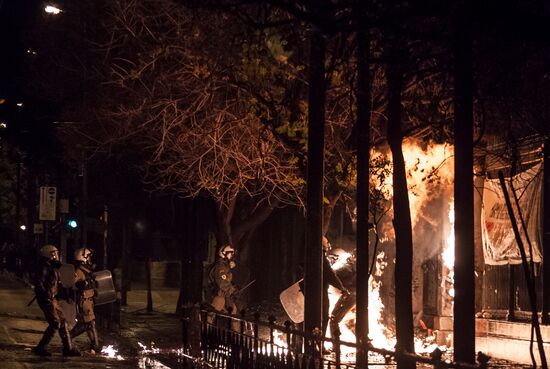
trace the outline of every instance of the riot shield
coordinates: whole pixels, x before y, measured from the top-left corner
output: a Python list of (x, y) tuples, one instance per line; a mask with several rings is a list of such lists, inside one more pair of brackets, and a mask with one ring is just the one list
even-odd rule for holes
[(102, 305), (114, 302), (117, 300), (117, 295), (111, 273), (109, 270), (103, 270), (92, 273), (93, 277), (95, 281), (95, 295), (94, 302), (96, 306)]
[(62, 264), (60, 268), (59, 269), (60, 276), (60, 280), (64, 288), (73, 288), (75, 283), (75, 268), (73, 264)]
[[(60, 309), (62, 310), (67, 326), (69, 330), (76, 324), (76, 305), (74, 301), (74, 296), (67, 296), (70, 292), (65, 292), (65, 298), (71, 297), (72, 299), (68, 301), (64, 299), (59, 300)], [(59, 270), (60, 276), (60, 280), (63, 287), (71, 290), (74, 288), (75, 280), (75, 269), (73, 264), (62, 264)]]
[(300, 288), (299, 283), (303, 280), (303, 278), (280, 293), (280, 299), (281, 303), (291, 320), (295, 323), (300, 323), (304, 321), (304, 296)]
[(59, 303), (60, 309), (62, 310), (68, 329), (71, 330), (75, 325), (77, 321), (77, 316), (76, 305), (74, 301), (69, 302), (65, 300), (60, 300)]

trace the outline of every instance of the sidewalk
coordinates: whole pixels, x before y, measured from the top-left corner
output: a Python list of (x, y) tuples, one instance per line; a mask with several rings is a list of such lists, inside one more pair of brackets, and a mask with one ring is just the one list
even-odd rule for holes
[[(34, 303), (27, 307), (27, 303), (33, 298), (34, 293), (28, 284), (11, 274), (1, 273), (0, 278), (0, 368), (43, 368), (47, 369), (70, 368), (145, 368), (149, 367), (164, 368), (168, 367), (155, 361), (155, 355), (145, 355), (140, 344), (149, 347), (153, 344), (161, 353), (170, 353), (181, 346), (181, 322), (178, 316), (172, 313), (175, 309), (178, 294), (178, 290), (160, 290), (153, 293), (154, 312), (146, 313), (146, 291), (140, 290), (128, 291), (128, 306), (124, 307), (121, 316), (121, 330), (108, 332), (104, 329), (100, 330), (101, 346), (113, 345), (124, 359), (118, 360), (101, 355), (72, 358), (61, 357), (62, 345), (58, 336), (54, 337), (49, 347), (52, 357), (43, 358), (32, 355), (31, 350), (41, 338), (42, 333), (47, 325), (37, 304)], [(87, 338), (85, 334), (75, 339), (75, 345), (81, 349), (87, 346)]]
[(179, 293), (179, 289), (160, 289), (152, 292), (153, 308), (153, 312), (149, 313), (146, 311), (147, 303), (147, 290), (133, 288), (127, 295), (128, 305), (121, 307), (121, 335), (139, 346), (138, 342), (150, 346), (153, 342), (156, 347), (160, 347), (164, 349), (176, 349), (181, 346), (182, 332), (182, 326), (180, 317), (175, 314), (176, 305)]

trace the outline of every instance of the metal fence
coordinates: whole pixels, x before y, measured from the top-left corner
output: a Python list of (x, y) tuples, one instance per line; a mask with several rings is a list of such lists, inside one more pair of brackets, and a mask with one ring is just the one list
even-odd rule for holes
[[(193, 368), (208, 368), (233, 369), (238, 368), (313, 369), (363, 369), (367, 366), (358, 366), (354, 360), (347, 359), (340, 353), (360, 350), (355, 343), (340, 341), (338, 335), (333, 339), (326, 339), (317, 334), (308, 335), (288, 321), (283, 326), (275, 324), (275, 318), (269, 316), (267, 320), (261, 320), (259, 314), (249, 318), (243, 314), (238, 317), (202, 309), (196, 306), (187, 311), (186, 317), (183, 321), (183, 351), (188, 358), (186, 368), (191, 363)], [(479, 354), (477, 364), (460, 363), (443, 360), (441, 351), (437, 349), (429, 356), (422, 356), (401, 351), (394, 351), (376, 348), (369, 345), (368, 352), (377, 354), (377, 368), (381, 365), (394, 365), (399, 361), (412, 361), (436, 368), (447, 368), (482, 369), (487, 367), (489, 357)], [(329, 355), (324, 349), (325, 342), (330, 342), (332, 349)]]

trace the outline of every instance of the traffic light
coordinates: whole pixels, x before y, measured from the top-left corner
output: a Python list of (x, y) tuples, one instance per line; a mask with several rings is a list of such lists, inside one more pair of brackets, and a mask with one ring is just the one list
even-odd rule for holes
[(69, 218), (71, 219), (68, 219), (66, 224), (70, 229), (74, 229), (78, 228), (79, 224), (77, 220), (75, 219)]

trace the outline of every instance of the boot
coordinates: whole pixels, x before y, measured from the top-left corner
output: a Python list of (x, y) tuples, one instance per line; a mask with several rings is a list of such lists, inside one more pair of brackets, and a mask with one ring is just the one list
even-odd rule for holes
[(81, 356), (80, 352), (75, 348), (73, 346), (70, 334), (66, 325), (63, 325), (63, 326), (59, 328), (59, 334), (63, 344), (63, 356), (69, 357), (76, 356)]
[(71, 329), (70, 334), (70, 335), (73, 339), (77, 337), (83, 333), (87, 330), (86, 324), (83, 322), (79, 320), (75, 326)]
[(32, 349), (32, 353), (39, 356), (51, 356), (51, 352), (50, 354), (46, 349), (46, 347), (49, 343), (53, 337), (55, 333), (55, 329), (53, 327), (49, 326), (48, 326), (46, 330), (44, 332), (43, 336), (37, 346)]
[(91, 350), (96, 352), (100, 349), (99, 344), (99, 340), (95, 322), (95, 320), (93, 320), (87, 323), (87, 332), (90, 343), (90, 348)]

